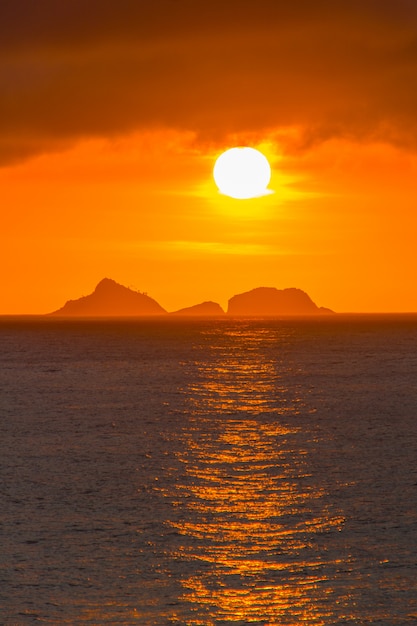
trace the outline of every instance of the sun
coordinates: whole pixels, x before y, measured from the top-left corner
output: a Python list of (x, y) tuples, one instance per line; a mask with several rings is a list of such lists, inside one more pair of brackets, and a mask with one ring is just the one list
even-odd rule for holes
[(213, 171), (213, 178), (221, 194), (237, 199), (246, 199), (258, 197), (272, 193), (267, 187), (270, 181), (271, 175), (271, 169), (268, 160), (260, 151), (250, 147), (234, 147), (223, 152), (216, 160)]

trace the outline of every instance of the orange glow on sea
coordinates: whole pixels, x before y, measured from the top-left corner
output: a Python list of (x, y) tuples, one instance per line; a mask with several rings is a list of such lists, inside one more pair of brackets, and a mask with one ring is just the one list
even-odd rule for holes
[[(343, 515), (321, 509), (320, 503), (325, 491), (313, 486), (307, 450), (298, 446), (299, 429), (282, 424), (280, 417), (307, 409), (302, 398), (280, 384), (275, 364), (262, 356), (263, 348), (270, 338), (267, 331), (255, 333), (243, 326), (231, 331), (224, 350), (196, 366), (200, 369), (200, 381), (183, 390), (190, 399), (190, 408), (194, 413), (195, 426), (188, 424), (179, 436), (181, 443), (177, 455), (187, 477), (176, 484), (174, 492), (166, 491), (178, 513), (178, 519), (168, 523), (180, 536), (172, 558), (197, 564), (198, 574), (182, 577), (183, 601), (191, 605), (191, 611), (202, 616), (189, 624), (243, 623), (284, 624), (325, 624), (331, 614), (325, 607), (326, 576), (322, 571), (322, 556), (314, 548), (314, 538), (342, 529)], [(209, 436), (201, 436), (202, 427), (210, 419), (216, 423)], [(261, 416), (275, 413), (276, 420), (263, 420)], [(281, 621), (290, 615), (297, 615), (297, 621)]]

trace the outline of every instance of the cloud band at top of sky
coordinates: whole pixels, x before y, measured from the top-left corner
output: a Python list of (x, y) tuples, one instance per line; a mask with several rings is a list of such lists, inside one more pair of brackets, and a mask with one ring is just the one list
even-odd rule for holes
[(417, 149), (417, 82), (417, 3), (412, 0), (352, 0), (345, 2), (300, 0), (290, 3), (277, 0), (235, 0), (198, 3), (191, 0), (118, 0), (60, 0), (18, 0), (0, 5), (0, 165), (38, 152), (56, 149), (82, 137), (127, 133), (144, 128), (168, 127), (194, 131), (202, 140), (219, 141), (228, 133), (265, 132), (293, 125), (302, 129), (301, 147), (333, 137), (382, 140)]

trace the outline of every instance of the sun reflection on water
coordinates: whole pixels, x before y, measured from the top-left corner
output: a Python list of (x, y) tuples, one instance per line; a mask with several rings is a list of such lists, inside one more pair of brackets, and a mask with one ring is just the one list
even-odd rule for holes
[(210, 360), (198, 363), (199, 377), (186, 390), (191, 414), (181, 434), (178, 458), (186, 473), (176, 485), (173, 503), (179, 515), (170, 522), (181, 538), (173, 557), (184, 565), (187, 572), (181, 580), (184, 591), (182, 600), (190, 604), (197, 618), (188, 624), (249, 623), (276, 624), (324, 624), (330, 613), (326, 605), (326, 575), (323, 565), (323, 557), (315, 541), (317, 537), (340, 530), (343, 518), (329, 513), (321, 503), (324, 490), (314, 485), (303, 433), (300, 427), (283, 423), (283, 416), (310, 410), (298, 389), (286, 389), (276, 358), (266, 355), (262, 348), (270, 337), (249, 335), (243, 331)]
[[(223, 415), (241, 413), (256, 415), (270, 411), (298, 413), (302, 407), (302, 400), (297, 389), (289, 389), (285, 382), (284, 376), (287, 368), (291, 369), (284, 356), (273, 352), (268, 353), (265, 348), (274, 337), (274, 333), (270, 330), (247, 327), (222, 332), (222, 341), (219, 346), (208, 332), (208, 341), (214, 341), (210, 346), (211, 357), (195, 363), (200, 375), (196, 381), (188, 385), (185, 391), (190, 402), (194, 407), (196, 414), (205, 414), (209, 412), (216, 412)], [(279, 339), (284, 348), (286, 340), (285, 335)]]

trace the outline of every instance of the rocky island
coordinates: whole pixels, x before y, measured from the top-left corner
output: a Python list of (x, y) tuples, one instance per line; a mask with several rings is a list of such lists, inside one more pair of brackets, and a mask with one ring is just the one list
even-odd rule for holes
[(68, 300), (63, 307), (51, 314), (55, 316), (86, 317), (148, 316), (162, 315), (167, 313), (156, 301), (147, 295), (123, 286), (110, 278), (105, 278), (98, 283), (93, 293), (75, 300)]
[(305, 292), (300, 289), (295, 288), (279, 289), (267, 287), (260, 287), (247, 292), (234, 296), (229, 300), (227, 314), (235, 316), (266, 316), (311, 315), (331, 313), (333, 312), (329, 309), (318, 307)]
[(207, 301), (202, 303), (181, 309), (177, 311), (171, 313), (171, 315), (182, 316), (220, 316), (225, 314), (225, 313), (219, 304), (211, 301)]
[[(226, 314), (218, 303), (212, 302), (205, 302), (169, 313), (157, 302), (146, 294), (126, 287), (109, 278), (103, 278), (92, 293), (75, 300), (68, 300), (63, 307), (49, 314), (53, 316), (72, 317), (121, 317), (158, 316), (169, 315), (173, 316), (204, 317), (224, 316)], [(334, 313), (329, 309), (317, 306), (305, 292), (297, 288), (279, 289), (271, 287), (259, 287), (247, 292), (236, 295), (229, 299), (228, 304), (227, 315), (234, 316), (254, 316), (258, 317), (275, 316), (315, 315)]]

